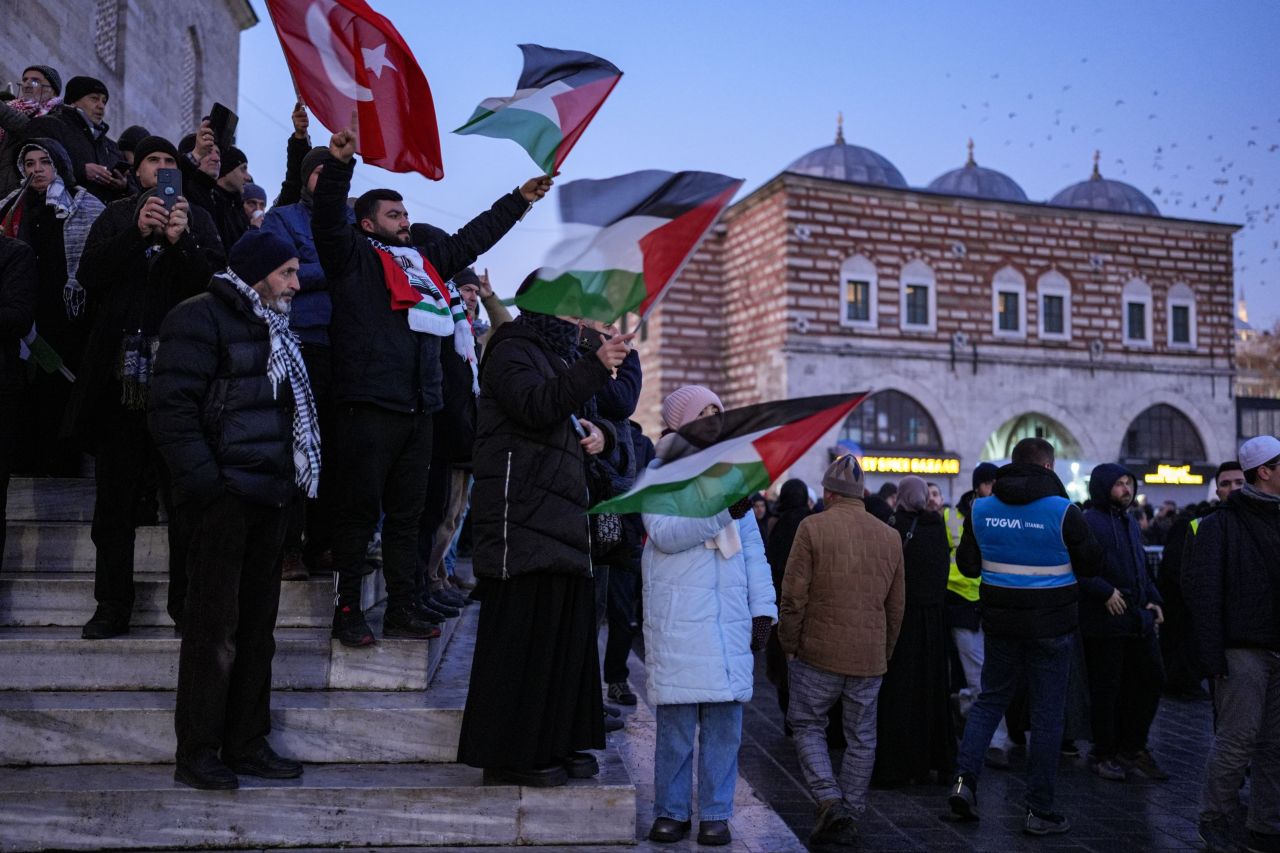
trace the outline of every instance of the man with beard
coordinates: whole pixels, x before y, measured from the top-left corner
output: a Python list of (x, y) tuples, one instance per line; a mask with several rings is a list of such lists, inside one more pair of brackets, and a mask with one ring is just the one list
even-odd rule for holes
[(278, 561), (288, 508), (298, 487), (314, 496), (321, 462), (315, 409), (297, 341), (286, 320), (297, 283), (298, 262), (290, 245), (272, 234), (254, 231), (231, 248), (229, 268), (213, 277), (206, 292), (175, 307), (163, 323), (149, 408), (149, 427), (171, 473), (175, 508), (190, 531), (189, 590), (180, 656), (175, 725), (178, 740), (175, 780), (199, 789), (237, 788), (237, 773), (267, 778), (295, 778), (303, 773), (301, 763), (277, 755), (267, 742), (274, 630), (280, 591)]
[[(332, 550), (339, 583), (332, 634), (348, 646), (367, 646), (375, 641), (360, 607), (361, 573), (367, 546), (382, 512), (384, 569), (388, 595), (384, 637), (431, 638), (440, 630), (418, 607), (415, 594), (418, 529), (431, 457), (432, 415), (442, 407), (439, 347), (451, 346), (474, 363), (474, 341), (457, 290), (445, 283), (497, 242), (552, 185), (549, 176), (534, 178), (502, 198), (452, 236), (420, 249), (410, 246), (410, 221), (401, 196), (388, 188), (368, 191), (355, 202), (355, 228), (348, 224), (346, 208), (358, 140), (354, 126), (334, 134), (315, 188), (312, 231), (333, 304), (329, 333), (333, 354), (332, 393), (336, 411), (331, 443), (334, 493)], [(432, 310), (409, 309), (420, 301)]]
[[(18, 167), (25, 184), (0, 202), (0, 219), (5, 234), (23, 240), (35, 250), (39, 284), (35, 320), (36, 331), (72, 375), (79, 370), (89, 324), (85, 293), (77, 278), (78, 266), (90, 228), (105, 207), (98, 199), (75, 183), (70, 160), (60, 143), (36, 137), (19, 148)], [(60, 425), (73, 387), (66, 376), (50, 367), (35, 371), (29, 387), (27, 441), (32, 451), (23, 468), (36, 474), (79, 475), (80, 457), (77, 448), (59, 438)]]

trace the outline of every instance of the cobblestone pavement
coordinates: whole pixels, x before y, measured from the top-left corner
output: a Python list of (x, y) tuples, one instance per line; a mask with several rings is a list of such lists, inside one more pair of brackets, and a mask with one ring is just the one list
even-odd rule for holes
[[(1210, 702), (1167, 699), (1163, 700), (1150, 740), (1153, 754), (1173, 778), (1166, 782), (1110, 782), (1090, 774), (1083, 759), (1062, 759), (1057, 782), (1057, 806), (1074, 824), (1069, 834), (1039, 839), (1023, 834), (1021, 759), (1015, 754), (1013, 771), (984, 770), (979, 787), (980, 823), (956, 824), (945, 821), (945, 788), (937, 784), (871, 791), (869, 811), (860, 825), (861, 851), (1096, 851), (1134, 853), (1139, 851), (1200, 849), (1196, 828), (1198, 794), (1211, 737), (1211, 709)], [(774, 689), (764, 677), (762, 660), (757, 665), (755, 697), (746, 710), (740, 772), (760, 797), (764, 798), (801, 840), (807, 838), (814, 822), (814, 804), (805, 787), (791, 742), (784, 734)]]

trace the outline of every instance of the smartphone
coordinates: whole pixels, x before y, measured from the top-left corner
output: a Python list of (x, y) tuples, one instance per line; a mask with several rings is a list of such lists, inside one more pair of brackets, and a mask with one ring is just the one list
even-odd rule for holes
[(166, 168), (159, 168), (157, 172), (157, 182), (154, 194), (163, 201), (166, 210), (172, 210), (176, 201), (182, 194), (182, 182), (181, 173), (178, 169)]
[(234, 144), (236, 130), (238, 123), (238, 116), (227, 107), (216, 101), (209, 116), (210, 125), (215, 137), (215, 141), (220, 151), (224, 152)]
[(587, 433), (576, 416), (572, 414), (570, 416), (571, 423), (573, 428), (580, 438), (587, 438)]

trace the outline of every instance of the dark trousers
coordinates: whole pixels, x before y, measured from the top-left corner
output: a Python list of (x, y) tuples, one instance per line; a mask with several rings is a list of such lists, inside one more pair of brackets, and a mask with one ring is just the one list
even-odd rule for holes
[(431, 460), (432, 422), (431, 415), (399, 413), (372, 406), (341, 406), (335, 414), (328, 457), (332, 468), (332, 546), (335, 568), (338, 573), (338, 606), (360, 609), (360, 593), (367, 545), (377, 526), (380, 512), (384, 515), (382, 529), (383, 565), (389, 608), (411, 606), (414, 599), (414, 582), (417, 564), (419, 521), (424, 506), (427, 478)]
[(18, 448), (22, 407), (18, 395), (0, 395), (0, 568), (3, 564), (6, 538), (6, 519), (7, 491)]
[(275, 647), (273, 635), (280, 593), (279, 552), (282, 544), (286, 519), (283, 509), (253, 504), (226, 493), (207, 506), (183, 506), (178, 512), (190, 517), (189, 586), (180, 655), (175, 724), (178, 762), (189, 762), (203, 750), (219, 751), (229, 761), (255, 750), (270, 732), (271, 665)]
[(1052, 811), (1059, 753), (1063, 729), (1066, 695), (1076, 634), (1072, 633), (1052, 638), (1028, 639), (986, 634), (980, 696), (969, 712), (958, 757), (958, 770), (975, 781), (980, 775), (985, 762), (985, 753), (1019, 683), (1025, 680), (1030, 701), (1031, 742), (1026, 769), (1026, 805), (1039, 811)]
[(1157, 637), (1154, 632), (1145, 636), (1113, 637), (1084, 637), (1083, 642), (1088, 674), (1093, 738), (1093, 756), (1100, 759), (1111, 758), (1120, 753), (1132, 753), (1146, 748), (1149, 731), (1155, 716), (1164, 682), (1164, 671)]
[(308, 565), (314, 566), (325, 550), (331, 547), (331, 491), (329, 467), (330, 449), (329, 439), (332, 433), (333, 409), (331, 397), (331, 349), (327, 345), (303, 343), (301, 349), (316, 406), (318, 422), (321, 438), (321, 472), (316, 498), (308, 499), (300, 494), (290, 509), (284, 549), (301, 551)]
[(635, 618), (637, 592), (639, 579), (637, 573), (628, 569), (610, 566), (607, 572), (607, 587), (606, 616), (608, 632), (603, 663), (603, 676), (606, 683), (626, 682), (629, 674), (627, 661), (636, 631), (633, 625)]
[[(174, 515), (170, 502), (167, 472), (146, 428), (145, 413), (119, 410), (113, 416), (103, 419), (96, 447), (95, 483), (96, 493), (91, 535), (96, 548), (95, 598), (100, 608), (111, 610), (121, 618), (127, 618), (134, 604), (134, 585), (133, 581), (135, 530), (140, 522), (139, 511), (150, 483), (158, 481), (161, 498), (171, 519)], [(170, 589), (169, 612), (176, 620), (185, 597), (186, 583), (185, 547), (188, 536), (184, 524), (179, 520), (168, 528)]]

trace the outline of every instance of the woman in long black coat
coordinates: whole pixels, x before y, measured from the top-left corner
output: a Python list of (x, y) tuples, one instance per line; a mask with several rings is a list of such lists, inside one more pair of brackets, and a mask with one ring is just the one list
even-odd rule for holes
[[(808, 486), (801, 480), (794, 478), (783, 483), (774, 510), (774, 516), (770, 522), (765, 548), (767, 560), (770, 564), (776, 599), (781, 602), (781, 584), (786, 565), (800, 522), (810, 514)], [(778, 704), (785, 718), (789, 702), (788, 674), (785, 656), (779, 643), (775, 624), (771, 631), (765, 648), (766, 675), (777, 691)]]
[(903, 538), (906, 579), (906, 602), (901, 631), (879, 693), (876, 760), (873, 782), (887, 787), (926, 780), (932, 770), (940, 781), (948, 780), (954, 768), (956, 746), (949, 701), (947, 630), (945, 597), (950, 561), (950, 553), (944, 522), (940, 513), (926, 508), (928, 487), (920, 477), (909, 476), (900, 481), (894, 525)]

